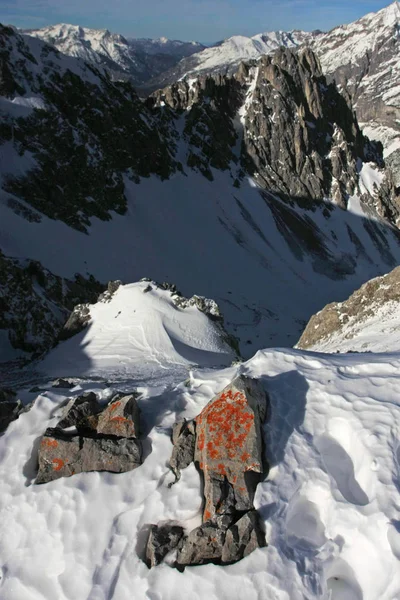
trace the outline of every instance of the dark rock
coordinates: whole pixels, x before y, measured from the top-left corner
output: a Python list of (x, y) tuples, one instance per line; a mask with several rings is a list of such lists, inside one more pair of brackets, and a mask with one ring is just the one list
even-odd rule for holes
[(0, 388), (0, 403), (5, 402), (14, 401), (16, 397), (16, 391), (15, 393), (12, 389), (6, 388)]
[(247, 556), (257, 548), (261, 548), (266, 546), (265, 535), (260, 525), (260, 519), (257, 511), (251, 510), (245, 514), (234, 524), (230, 526), (226, 533), (225, 540), (222, 550), (221, 560), (223, 564), (227, 564), (236, 562)]
[(56, 429), (47, 429), (41, 441), (39, 451), (39, 470), (35, 483), (45, 483), (63, 477), (67, 477), (77, 473), (95, 471), (108, 471), (116, 473), (126, 472), (136, 468), (141, 465), (141, 445), (139, 441), (132, 439), (120, 438), (69, 436)]
[(0, 433), (3, 433), (11, 422), (17, 419), (23, 410), (23, 406), (20, 400), (4, 400), (0, 402)]
[(214, 525), (208, 524), (203, 525), (191, 531), (183, 540), (178, 551), (177, 560), (177, 565), (181, 566), (198, 565), (214, 562), (219, 564), (221, 560), (222, 550), (225, 539), (225, 531)]
[(88, 324), (91, 318), (89, 304), (84, 304), (82, 305), (77, 305), (72, 312), (60, 332), (58, 337), (59, 341), (67, 340), (82, 331)]
[(64, 411), (62, 418), (56, 427), (63, 429), (73, 426), (75, 426), (79, 432), (92, 429), (91, 425), (88, 421), (89, 418), (93, 418), (101, 411), (101, 407), (97, 400), (96, 394), (92, 392), (87, 392), (80, 396), (69, 401)]
[(70, 389), (74, 387), (75, 387), (75, 383), (72, 382), (62, 378), (59, 378), (53, 382), (52, 387), (55, 388)]
[(174, 424), (173, 428), (172, 441), (174, 445), (169, 465), (171, 469), (174, 473), (176, 478), (175, 482), (180, 479), (180, 471), (189, 466), (194, 459), (196, 437), (195, 426), (195, 422), (183, 420)]
[(175, 549), (183, 537), (184, 531), (182, 527), (170, 524), (166, 524), (162, 525), (154, 525), (151, 527), (146, 550), (146, 560), (149, 567), (153, 567), (161, 563), (169, 552)]

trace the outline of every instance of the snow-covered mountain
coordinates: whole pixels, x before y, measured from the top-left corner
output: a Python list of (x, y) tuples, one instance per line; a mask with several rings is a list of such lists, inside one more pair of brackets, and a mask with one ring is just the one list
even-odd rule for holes
[(249, 37), (239, 35), (233, 36), (182, 60), (175, 66), (146, 84), (145, 89), (155, 89), (163, 87), (183, 77), (196, 77), (199, 73), (228, 72), (233, 73), (242, 61), (255, 60), (264, 55), (272, 53), (281, 47), (296, 48), (318, 35), (320, 32), (309, 33), (302, 31), (295, 30), (288, 32), (280, 31), (266, 32)]
[(135, 84), (140, 84), (166, 70), (183, 58), (203, 49), (202, 45), (196, 42), (183, 42), (162, 38), (157, 40), (145, 39), (127, 39), (119, 34), (112, 33), (107, 30), (99, 30), (86, 28), (69, 24), (58, 24), (35, 30), (25, 30), (25, 33), (40, 39), (54, 46), (61, 52), (66, 55), (80, 58), (97, 66), (102, 65), (116, 74), (124, 74), (132, 79)]
[[(0, 28), (0, 342), (0, 404), (0, 600), (187, 600), (233, 600), (273, 598), (277, 600), (393, 600), (400, 596), (400, 405), (398, 395), (399, 353), (329, 355), (267, 346), (293, 344), (310, 316), (328, 302), (344, 300), (367, 279), (385, 273), (400, 262), (399, 212), (377, 147), (362, 136), (350, 104), (325, 78), (311, 49), (293, 52), (287, 48), (240, 67), (235, 76), (204, 76), (174, 84), (141, 102), (129, 81), (112, 81), (104, 70), (9, 28)], [(366, 300), (366, 326), (381, 302), (398, 301), (398, 270), (359, 292), (352, 310)], [(30, 342), (38, 352), (45, 336), (53, 347), (43, 356), (21, 363)], [(60, 321), (74, 299), (79, 301), (60, 333)], [(114, 280), (95, 302), (99, 281)], [(247, 362), (240, 362), (236, 337)], [(390, 330), (388, 351), (397, 336)], [(378, 333), (387, 336), (387, 320)]]
[[(381, 140), (384, 145), (386, 158), (400, 148), (400, 130), (398, 125), (400, 105), (400, 69), (399, 54), (400, 32), (400, 4), (396, 1), (376, 13), (371, 13), (355, 22), (337, 28), (308, 42), (319, 57), (324, 73), (333, 76), (340, 88), (351, 97), (358, 119), (366, 133), (372, 138)], [(395, 153), (388, 161), (393, 164), (396, 174), (397, 186), (400, 181), (398, 164), (399, 160)]]
[[(344, 299), (363, 282), (394, 267), (400, 259), (398, 232), (392, 226), (398, 218), (383, 171), (372, 160), (380, 160), (375, 148), (363, 138), (353, 114), (334, 86), (328, 86), (310, 50), (295, 54), (287, 48), (261, 60), (257, 68), (244, 66), (235, 77), (203, 77), (192, 83), (181, 82), (141, 103), (129, 82), (113, 82), (81, 60), (62, 55), (39, 40), (4, 28), (1, 39), (7, 51), (2, 56), (1, 201), (0, 247), (6, 257), (37, 260), (54, 275), (72, 280), (76, 273), (93, 276), (104, 284), (109, 280), (136, 281), (144, 277), (176, 283), (185, 296), (199, 295), (215, 299), (221, 307), (228, 333), (239, 336), (241, 351), (249, 356), (256, 348), (295, 343), (308, 317), (333, 299)], [(32, 279), (32, 294), (44, 294)]]

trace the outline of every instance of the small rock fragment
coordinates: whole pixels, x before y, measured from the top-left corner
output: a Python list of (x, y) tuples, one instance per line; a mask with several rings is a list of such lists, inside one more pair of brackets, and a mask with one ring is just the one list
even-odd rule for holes
[(181, 475), (180, 471), (189, 466), (194, 459), (196, 438), (195, 423), (196, 422), (183, 420), (176, 423), (173, 425), (172, 441), (174, 445), (170, 461), (170, 467), (176, 477), (175, 482), (179, 480)]
[(68, 380), (62, 378), (58, 378), (53, 382), (52, 387), (55, 388), (70, 389), (74, 387), (75, 385), (75, 383), (71, 382)]
[(163, 525), (152, 525), (146, 549), (146, 560), (149, 567), (153, 567), (161, 563), (170, 551), (174, 550), (176, 548), (183, 537), (184, 531), (182, 527), (180, 526), (169, 524), (165, 524)]
[(205, 564), (211, 562), (219, 564), (221, 560), (222, 550), (225, 539), (225, 531), (214, 525), (208, 524), (204, 524), (199, 527), (191, 531), (183, 540), (178, 551), (177, 560), (177, 565), (184, 566)]
[(257, 511), (253, 510), (246, 513), (234, 524), (230, 527), (226, 533), (225, 541), (223, 546), (221, 559), (223, 564), (227, 564), (236, 562), (247, 556), (257, 548), (261, 548), (266, 546), (265, 535), (260, 524), (260, 519)]

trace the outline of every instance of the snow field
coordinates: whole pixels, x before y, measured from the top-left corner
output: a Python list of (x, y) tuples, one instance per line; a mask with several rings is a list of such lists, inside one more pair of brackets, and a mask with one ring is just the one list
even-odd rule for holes
[[(108, 371), (109, 385), (80, 378), (75, 388), (67, 392), (47, 387), (38, 397), (31, 411), (22, 415), (0, 439), (0, 474), (4, 491), (0, 497), (0, 562), (3, 566), (0, 594), (1, 600), (81, 600), (124, 600), (129, 598), (159, 600), (205, 599), (297, 600), (308, 598), (347, 600), (393, 600), (400, 595), (400, 467), (400, 402), (398, 398), (399, 355), (362, 355), (330, 356), (287, 350), (262, 350), (246, 363), (221, 370), (198, 369), (190, 372), (188, 381), (140, 385), (145, 457), (143, 466), (127, 474), (87, 473), (39, 486), (33, 485), (36, 446), (45, 428), (56, 423), (65, 399), (78, 395), (83, 389), (97, 391), (106, 402), (114, 389), (131, 390), (136, 384), (134, 374), (130, 381), (121, 382), (118, 355), (115, 362), (117, 381), (112, 382), (111, 364)], [(256, 551), (234, 566), (223, 567), (212, 565), (188, 568), (181, 574), (166, 563), (149, 571), (141, 560), (149, 524), (172, 520), (190, 529), (199, 523), (202, 502), (200, 477), (193, 465), (182, 472), (182, 479), (170, 489), (167, 484), (174, 479), (166, 465), (171, 452), (170, 431), (176, 419), (195, 417), (212, 397), (240, 372), (261, 379), (271, 400), (270, 418), (265, 427), (266, 454), (271, 472), (257, 488), (256, 507), (264, 520), (269, 547)], [(23, 400), (33, 397), (25, 390)]]

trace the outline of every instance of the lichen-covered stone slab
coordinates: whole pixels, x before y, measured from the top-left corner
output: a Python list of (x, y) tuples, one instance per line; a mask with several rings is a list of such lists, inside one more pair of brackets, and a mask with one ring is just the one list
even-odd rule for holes
[(225, 514), (252, 509), (256, 482), (248, 473), (262, 473), (264, 469), (261, 423), (265, 420), (267, 408), (267, 397), (260, 381), (243, 376), (239, 376), (205, 407), (196, 420), (196, 443), (195, 458), (204, 474), (204, 485), (205, 504), (202, 522), (212, 521)]
[(67, 477), (81, 472), (100, 471), (108, 471), (118, 473), (126, 472), (136, 468), (141, 464), (141, 444), (137, 439), (118, 438), (69, 436), (58, 429), (48, 429), (42, 439), (39, 448), (39, 470), (35, 483), (45, 483), (63, 477)]
[(183, 537), (184, 533), (184, 529), (180, 526), (167, 523), (162, 525), (154, 525), (151, 527), (146, 550), (146, 560), (149, 567), (153, 567), (161, 563), (167, 555), (170, 552), (176, 548)]
[(135, 438), (139, 437), (140, 429), (140, 410), (137, 403), (135, 393), (128, 395), (121, 395), (111, 401), (109, 405), (98, 415), (95, 430), (97, 434), (127, 438)]

